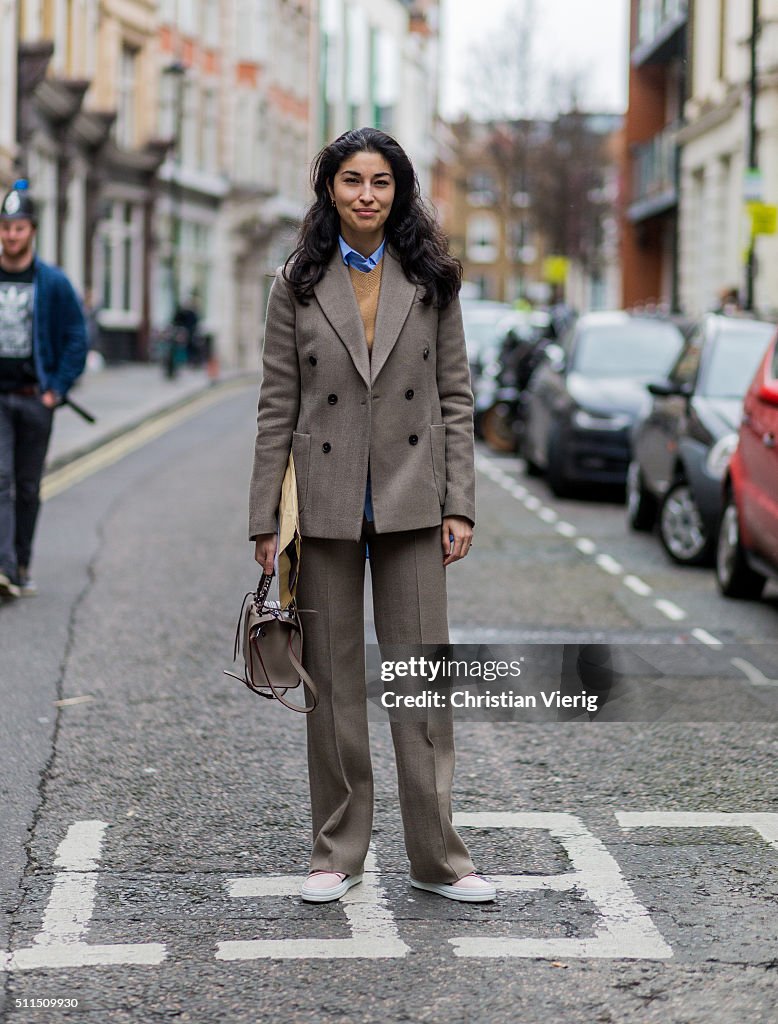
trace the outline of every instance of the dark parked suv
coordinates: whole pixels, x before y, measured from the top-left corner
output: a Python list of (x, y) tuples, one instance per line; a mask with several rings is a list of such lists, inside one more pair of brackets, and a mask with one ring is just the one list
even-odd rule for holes
[(644, 384), (669, 371), (684, 341), (680, 329), (669, 320), (631, 315), (624, 311), (590, 313), (581, 317), (562, 339), (561, 345), (548, 344), (526, 390), (526, 425), (521, 446), (529, 474), (546, 473), (552, 492), (561, 496), (580, 483), (624, 486), (630, 455), (630, 434), (633, 423), (649, 400)]
[(731, 455), (736, 446), (744, 395), (775, 330), (774, 325), (745, 317), (708, 314), (693, 328), (667, 378), (647, 384), (654, 401), (648, 413), (636, 422), (632, 445), (633, 454), (627, 476), (627, 498), (628, 520), (634, 530), (651, 530), (656, 522), (661, 542), (671, 558), (684, 565), (711, 563), (721, 510), (722, 483)]

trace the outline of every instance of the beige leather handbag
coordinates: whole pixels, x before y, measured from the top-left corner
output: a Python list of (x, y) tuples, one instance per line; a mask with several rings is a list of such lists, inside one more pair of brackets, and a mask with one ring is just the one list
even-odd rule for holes
[[(249, 592), (244, 597), (237, 623), (233, 654), (233, 660), (237, 659), (239, 648), (244, 656), (244, 671), (242, 677), (226, 670), (226, 674), (241, 681), (254, 692), (269, 699), (276, 699), (292, 710), (305, 713), (313, 712), (318, 703), (318, 692), (314, 682), (301, 663), (303, 642), (303, 631), (294, 601), (283, 609), (277, 601), (268, 601), (267, 596), (274, 575), (262, 573), (256, 593)], [(286, 691), (299, 687), (301, 683), (311, 696), (311, 704), (294, 704), (285, 698)]]

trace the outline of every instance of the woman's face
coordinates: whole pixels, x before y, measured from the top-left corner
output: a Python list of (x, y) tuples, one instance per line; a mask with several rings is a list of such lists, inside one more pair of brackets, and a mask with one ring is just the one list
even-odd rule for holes
[(346, 229), (346, 233), (373, 234), (381, 231), (390, 213), (395, 194), (395, 183), (390, 164), (382, 155), (372, 152), (356, 152), (344, 160), (335, 175), (332, 185), (328, 185), (330, 196), (334, 199), (342, 227)]

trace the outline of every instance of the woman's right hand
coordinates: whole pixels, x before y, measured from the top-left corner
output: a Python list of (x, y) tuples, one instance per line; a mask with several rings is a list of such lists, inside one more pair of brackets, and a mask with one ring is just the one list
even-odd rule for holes
[(275, 532), (257, 535), (255, 539), (255, 560), (261, 566), (264, 573), (267, 575), (273, 574), (277, 543), (277, 536)]

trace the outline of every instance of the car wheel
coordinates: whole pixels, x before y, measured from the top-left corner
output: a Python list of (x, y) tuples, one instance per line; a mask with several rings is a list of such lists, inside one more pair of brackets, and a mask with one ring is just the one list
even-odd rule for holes
[(647, 532), (652, 530), (656, 522), (657, 510), (657, 502), (655, 498), (646, 488), (639, 464), (635, 461), (631, 461), (628, 468), (626, 486), (627, 517), (629, 525), (634, 531)]
[(740, 540), (738, 511), (733, 497), (730, 493), (720, 524), (716, 555), (716, 575), (719, 588), (723, 595), (731, 598), (758, 599), (761, 595), (767, 579), (749, 566)]
[(500, 404), (491, 407), (484, 412), (481, 421), (481, 432), (483, 438), (492, 450), (499, 452), (513, 452), (515, 448), (515, 435), (500, 411)]
[(571, 491), (571, 484), (564, 471), (564, 455), (558, 440), (552, 439), (549, 443), (547, 459), (547, 478), (549, 486), (556, 497), (567, 497)]
[(664, 548), (673, 560), (684, 565), (701, 565), (710, 563), (712, 554), (712, 540), (704, 526), (690, 486), (686, 481), (677, 481), (668, 491), (662, 502), (659, 513), (659, 535)]

